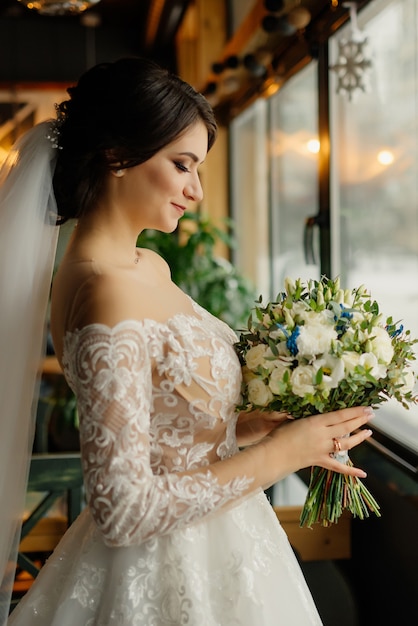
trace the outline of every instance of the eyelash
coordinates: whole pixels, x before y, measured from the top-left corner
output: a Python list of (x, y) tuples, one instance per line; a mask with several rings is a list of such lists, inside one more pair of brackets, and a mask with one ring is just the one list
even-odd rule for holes
[(184, 165), (180, 162), (176, 162), (176, 160), (174, 163), (177, 169), (178, 169), (183, 172), (188, 173), (190, 173), (190, 170)]

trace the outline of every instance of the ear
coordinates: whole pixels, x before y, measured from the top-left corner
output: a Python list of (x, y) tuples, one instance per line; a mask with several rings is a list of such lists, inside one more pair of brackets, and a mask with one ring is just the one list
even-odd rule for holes
[[(122, 162), (118, 159), (116, 157), (113, 150), (109, 149), (104, 152), (107, 165), (110, 171), (114, 176), (119, 177), (124, 176), (125, 171), (122, 166)], [(112, 169), (117, 168), (119, 169)]]
[(125, 170), (123, 169), (120, 169), (116, 170), (111, 170), (111, 174), (115, 175), (114, 176), (119, 178), (124, 176), (125, 172)]

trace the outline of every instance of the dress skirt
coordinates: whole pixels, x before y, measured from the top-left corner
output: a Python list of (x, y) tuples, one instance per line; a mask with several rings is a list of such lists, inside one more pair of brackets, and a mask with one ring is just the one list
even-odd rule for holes
[(321, 621), (302, 573), (286, 536), (263, 492), (259, 491), (238, 504), (198, 523), (129, 547), (109, 547), (104, 544), (87, 507), (67, 532), (41, 571), (35, 583), (10, 616), (8, 626), (320, 626)]

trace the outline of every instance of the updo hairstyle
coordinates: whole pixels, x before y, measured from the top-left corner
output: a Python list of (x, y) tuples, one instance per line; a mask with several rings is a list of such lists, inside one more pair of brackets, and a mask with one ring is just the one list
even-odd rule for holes
[(200, 119), (208, 130), (208, 151), (214, 143), (216, 136), (216, 124), (212, 110), (205, 98), (177, 76), (160, 67), (152, 61), (138, 58), (125, 58), (112, 63), (102, 63), (89, 70), (81, 77), (76, 86), (68, 89), (70, 99), (58, 105), (59, 145), (54, 181), (54, 189), (61, 223), (73, 218), (77, 218), (89, 211), (99, 199), (105, 177), (111, 170), (129, 168), (145, 162)]

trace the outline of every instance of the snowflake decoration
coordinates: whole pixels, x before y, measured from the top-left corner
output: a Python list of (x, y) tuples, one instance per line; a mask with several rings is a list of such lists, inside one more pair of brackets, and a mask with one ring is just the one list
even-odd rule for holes
[(339, 50), (338, 55), (338, 62), (329, 68), (337, 73), (338, 80), (336, 93), (347, 93), (350, 101), (352, 99), (353, 93), (359, 90), (366, 92), (366, 83), (365, 79), (372, 64), (370, 60), (365, 57), (365, 50), (368, 40), (365, 38), (361, 40), (354, 39), (350, 40), (341, 39), (338, 43)]

